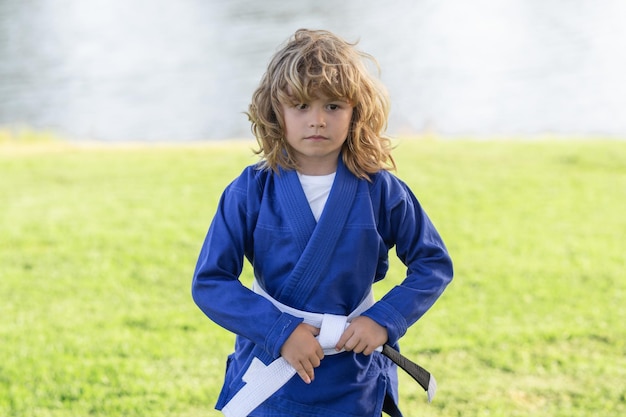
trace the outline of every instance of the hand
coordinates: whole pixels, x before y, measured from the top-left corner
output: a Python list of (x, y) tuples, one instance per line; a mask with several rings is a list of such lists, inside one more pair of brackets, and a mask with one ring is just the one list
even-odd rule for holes
[(354, 319), (346, 329), (340, 338), (335, 348), (338, 352), (343, 349), (357, 353), (362, 353), (365, 355), (369, 355), (377, 348), (387, 342), (388, 338), (387, 329), (380, 325), (370, 318), (365, 316), (359, 316)]
[(301, 322), (285, 342), (281, 349), (281, 356), (294, 368), (305, 383), (310, 384), (314, 378), (314, 368), (319, 366), (324, 356), (323, 349), (315, 337), (319, 334), (319, 328)]

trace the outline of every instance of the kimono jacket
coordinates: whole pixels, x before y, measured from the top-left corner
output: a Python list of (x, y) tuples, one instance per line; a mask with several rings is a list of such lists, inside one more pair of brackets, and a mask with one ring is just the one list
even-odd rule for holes
[[(452, 279), (452, 263), (440, 236), (411, 191), (401, 180), (386, 171), (372, 174), (369, 181), (354, 176), (344, 165), (340, 156), (337, 171), (323, 214), (316, 223), (295, 170), (281, 170), (277, 173), (250, 165), (225, 189), (201, 250), (193, 278), (192, 293), (195, 302), (210, 319), (237, 335), (234, 352), (228, 357), (224, 384), (216, 405), (220, 410), (244, 384), (242, 377), (255, 356), (267, 365), (280, 356), (281, 347), (302, 319), (280, 311), (271, 302), (247, 288), (238, 280), (245, 258), (251, 263), (257, 281), (269, 295), (287, 306), (311, 312), (349, 315), (368, 294), (373, 283), (384, 278), (388, 268), (388, 252), (395, 246), (397, 255), (407, 268), (407, 276), (364, 313), (388, 331), (388, 344), (395, 347), (408, 328), (430, 308)], [(297, 375), (249, 415), (254, 416), (359, 417), (380, 416), (382, 410), (393, 416), (399, 416), (396, 366), (378, 351), (368, 356), (348, 352), (325, 356), (315, 373), (314, 381), (307, 386)]]

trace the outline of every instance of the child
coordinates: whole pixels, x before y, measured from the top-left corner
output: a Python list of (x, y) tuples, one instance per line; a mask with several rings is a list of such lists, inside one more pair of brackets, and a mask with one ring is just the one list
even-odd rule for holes
[[(396, 367), (376, 350), (386, 343), (396, 347), (399, 339), (435, 302), (452, 278), (452, 264), (441, 238), (408, 187), (388, 171), (396, 167), (390, 153), (390, 140), (384, 136), (389, 106), (385, 90), (368, 73), (363, 59), (374, 59), (328, 31), (298, 30), (285, 46), (276, 53), (253, 96), (248, 115), (260, 148), (261, 162), (248, 168), (225, 189), (201, 251), (194, 275), (192, 291), (195, 302), (210, 319), (237, 335), (234, 351), (227, 360), (225, 382), (216, 406), (227, 416), (379, 417), (383, 410), (391, 416), (399, 416)], [(371, 294), (372, 284), (384, 278), (388, 268), (388, 252), (394, 245), (399, 258), (408, 268), (403, 282), (375, 303)], [(238, 281), (245, 257), (253, 266), (255, 281), (251, 290)]]

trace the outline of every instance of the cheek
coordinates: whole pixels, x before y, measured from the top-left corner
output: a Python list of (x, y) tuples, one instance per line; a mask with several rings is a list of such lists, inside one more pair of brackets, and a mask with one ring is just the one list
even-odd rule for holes
[(294, 130), (297, 126), (297, 119), (288, 111), (284, 111), (282, 117), (284, 134), (287, 135), (289, 131)]
[(349, 131), (352, 125), (352, 112), (348, 113), (350, 114), (347, 114), (344, 120), (344, 124), (346, 131)]
[(351, 126), (354, 113), (352, 109), (346, 114), (346, 122), (348, 126)]
[(284, 124), (283, 125), (283, 135), (285, 139), (289, 138), (293, 131), (294, 132), (295, 131), (294, 126), (292, 121), (285, 120)]

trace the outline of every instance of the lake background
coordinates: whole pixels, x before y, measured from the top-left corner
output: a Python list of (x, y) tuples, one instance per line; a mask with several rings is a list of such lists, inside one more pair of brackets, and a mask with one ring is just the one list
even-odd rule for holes
[(244, 110), (273, 52), (300, 27), (329, 29), (351, 41), (360, 40), (360, 48), (378, 58), (392, 101), (389, 133), (396, 136), (432, 133), (444, 136), (534, 136), (546, 134), (626, 138), (626, 0), (439, 0), (395, 1), (353, 0), (283, 1), (153, 0), (0, 0), (0, 129), (18, 130), (24, 128), (51, 131), (74, 140), (133, 141), (187, 141), (252, 137)]

